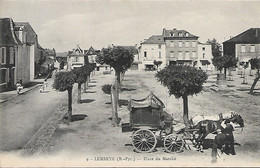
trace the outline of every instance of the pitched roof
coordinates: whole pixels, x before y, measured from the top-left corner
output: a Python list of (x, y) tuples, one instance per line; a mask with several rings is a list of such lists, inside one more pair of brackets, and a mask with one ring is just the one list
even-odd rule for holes
[(88, 49), (90, 50), (85, 50), (85, 55), (96, 55), (96, 52), (92, 46)]
[(21, 44), (20, 40), (19, 40), (14, 31), (14, 23), (11, 18), (0, 18), (0, 45), (3, 46), (17, 45)]
[(163, 29), (163, 37), (169, 37), (176, 38), (174, 37), (178, 38), (176, 37), (181, 38), (197, 38), (199, 37), (192, 34), (185, 30), (176, 30), (178, 29), (169, 30)]
[(240, 34), (224, 42), (225, 43), (231, 42), (236, 43), (244, 43), (259, 44), (260, 42), (260, 28), (251, 28), (249, 29), (244, 32), (243, 32)]
[(165, 43), (162, 35), (154, 35), (152, 36), (147, 40), (142, 43), (143, 44), (164, 44)]
[(29, 22), (15, 22), (15, 26), (18, 27), (19, 27), (23, 26), (27, 34), (26, 35), (26, 42), (30, 44), (33, 44), (38, 43), (37, 35), (33, 29)]
[(128, 50), (134, 54), (138, 54), (138, 51), (135, 46), (119, 46), (117, 47), (121, 47), (127, 50)]
[(68, 51), (68, 56), (84, 56), (84, 53), (82, 52), (84, 52), (79, 46), (78, 44), (75, 49), (72, 50), (74, 51)]
[(56, 53), (54, 49), (44, 49), (48, 54), (50, 56), (55, 56), (56, 54)]
[(67, 52), (64, 52), (60, 53), (56, 53), (56, 57), (67, 57), (68, 53)]

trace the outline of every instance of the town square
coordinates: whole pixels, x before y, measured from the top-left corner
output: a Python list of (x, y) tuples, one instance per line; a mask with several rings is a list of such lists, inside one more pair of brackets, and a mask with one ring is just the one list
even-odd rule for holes
[(244, 2), (240, 1), (198, 1), (71, 1), (0, 1), (0, 48), (1, 72), (0, 95), (0, 167), (50, 167), (73, 167), (77, 166), (90, 167), (209, 167), (259, 167), (259, 139), (260, 83), (260, 38), (259, 1)]

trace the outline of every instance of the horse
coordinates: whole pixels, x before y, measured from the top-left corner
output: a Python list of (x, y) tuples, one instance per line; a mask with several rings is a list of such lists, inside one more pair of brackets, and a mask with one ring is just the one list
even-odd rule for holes
[[(216, 134), (218, 129), (220, 129), (222, 130), (221, 126), (221, 122), (226, 119), (220, 119), (216, 121), (210, 120), (205, 120), (201, 121), (192, 128), (198, 130), (197, 135), (198, 133), (198, 137), (195, 137), (195, 134), (194, 137), (195, 143), (195, 147), (199, 148), (203, 147), (202, 146), (203, 141), (208, 134), (213, 133), (211, 134)], [(234, 123), (239, 125), (239, 126), (243, 128), (244, 126), (244, 121), (242, 117), (238, 114), (233, 114), (229, 120)]]

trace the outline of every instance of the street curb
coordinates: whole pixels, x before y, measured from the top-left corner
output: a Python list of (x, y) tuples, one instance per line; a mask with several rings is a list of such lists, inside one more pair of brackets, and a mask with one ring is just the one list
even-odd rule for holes
[(43, 84), (38, 84), (34, 86), (33, 86), (29, 89), (27, 89), (21, 93), (20, 94), (16, 94), (7, 99), (3, 100), (0, 101), (0, 103), (3, 103), (12, 99), (15, 97), (16, 97), (23, 94), (31, 91), (37, 88)]

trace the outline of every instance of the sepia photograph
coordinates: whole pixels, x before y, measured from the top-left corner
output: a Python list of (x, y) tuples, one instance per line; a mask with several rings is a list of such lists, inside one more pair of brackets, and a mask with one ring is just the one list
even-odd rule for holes
[(0, 145), (0, 167), (260, 167), (260, 114), (260, 1), (217, 1), (205, 0), (199, 1), (185, 0), (32, 0), (0, 0)]

